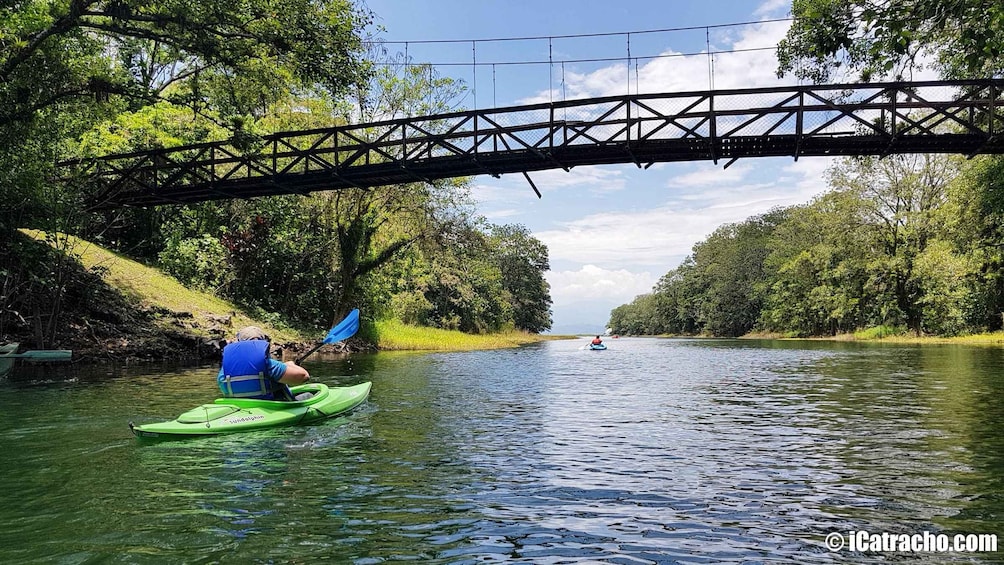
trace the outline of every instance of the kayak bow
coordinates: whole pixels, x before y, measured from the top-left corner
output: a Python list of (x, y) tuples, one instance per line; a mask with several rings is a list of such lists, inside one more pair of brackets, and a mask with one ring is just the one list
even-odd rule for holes
[(352, 386), (330, 388), (324, 384), (314, 383), (291, 387), (293, 396), (307, 392), (314, 394), (311, 398), (301, 401), (282, 401), (240, 398), (218, 398), (211, 404), (205, 404), (188, 411), (171, 421), (139, 425), (129, 424), (132, 431), (138, 438), (171, 439), (234, 433), (311, 422), (348, 413), (367, 399), (371, 386), (371, 381)]

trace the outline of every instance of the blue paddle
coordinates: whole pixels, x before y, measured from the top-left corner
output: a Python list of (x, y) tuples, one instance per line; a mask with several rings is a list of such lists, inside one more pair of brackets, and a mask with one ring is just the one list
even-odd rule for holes
[(312, 349), (294, 361), (297, 365), (301, 364), (303, 360), (324, 345), (338, 342), (347, 339), (355, 334), (359, 328), (359, 309), (353, 309), (344, 319), (331, 329), (322, 341)]

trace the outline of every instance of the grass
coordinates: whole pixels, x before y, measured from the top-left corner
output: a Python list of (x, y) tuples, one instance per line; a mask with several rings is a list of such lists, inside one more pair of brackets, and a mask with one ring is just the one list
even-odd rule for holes
[(457, 351), (508, 348), (553, 339), (564, 339), (564, 336), (546, 336), (515, 331), (491, 334), (477, 335), (455, 331), (407, 325), (395, 320), (382, 320), (375, 322), (373, 330), (375, 340), (380, 350), (414, 350)]
[(946, 344), (969, 345), (982, 345), (1001, 346), (1004, 342), (1004, 332), (994, 332), (950, 337), (928, 336), (919, 336), (912, 334), (901, 334), (878, 338), (873, 340), (885, 343), (908, 344)]
[(917, 335), (897, 326), (881, 325), (849, 333), (844, 333), (831, 336), (797, 337), (780, 334), (752, 333), (742, 337), (756, 339), (800, 339), (830, 341), (858, 341), (877, 342), (895, 344), (943, 344), (1004, 346), (1004, 331), (949, 337), (922, 335)]
[(853, 332), (853, 335), (856, 340), (865, 340), (884, 339), (895, 336), (901, 335), (905, 333), (904, 329), (899, 327), (887, 325), (881, 325)]
[[(280, 342), (316, 340), (317, 336), (305, 336), (294, 330), (274, 327), (253, 319), (232, 303), (209, 294), (187, 288), (171, 276), (85, 240), (59, 233), (55, 240), (50, 242), (53, 246), (79, 258), (84, 268), (101, 270), (103, 281), (116, 288), (143, 308), (166, 310), (176, 314), (190, 313), (197, 323), (190, 328), (195, 334), (203, 333), (202, 327), (218, 325), (214, 320), (229, 318), (229, 325), (235, 329), (249, 325), (258, 325), (275, 340)], [(36, 230), (21, 229), (22, 233), (40, 241), (46, 241), (47, 233)]]
[[(314, 342), (324, 334), (309, 335), (287, 328), (278, 328), (252, 318), (232, 303), (207, 293), (189, 289), (169, 275), (87, 241), (60, 233), (50, 244), (80, 258), (84, 268), (100, 270), (104, 281), (130, 298), (140, 307), (173, 313), (162, 320), (163, 325), (168, 326), (189, 314), (198, 323), (186, 325), (192, 333), (205, 334), (205, 328), (219, 325), (217, 320), (228, 319), (233, 331), (247, 325), (258, 325), (277, 342)], [(506, 348), (553, 339), (566, 339), (570, 336), (545, 336), (515, 331), (494, 334), (476, 335), (434, 328), (410, 326), (396, 321), (378, 321), (367, 329), (379, 350), (457, 351)], [(46, 232), (23, 229), (23, 233), (39, 241), (47, 241)]]

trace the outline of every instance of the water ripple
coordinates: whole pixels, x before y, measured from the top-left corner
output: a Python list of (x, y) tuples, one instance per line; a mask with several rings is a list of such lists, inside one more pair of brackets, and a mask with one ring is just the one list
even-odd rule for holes
[[(334, 385), (374, 380), (370, 402), (350, 416), (318, 425), (143, 447), (132, 441), (124, 424), (131, 419), (171, 417), (212, 395), (213, 368), (154, 371), (147, 375), (35, 380), (29, 385), (9, 384), (0, 396), (0, 411), (7, 419), (0, 440), (6, 448), (0, 467), (8, 487), (0, 513), (0, 562), (213, 563), (332, 562), (366, 564), (414, 561), (425, 563), (807, 563), (932, 562), (931, 555), (830, 553), (822, 542), (831, 531), (1004, 533), (1004, 385), (999, 378), (1004, 354), (975, 348), (893, 347), (788, 342), (618, 339), (604, 352), (581, 351), (578, 342), (554, 342), (513, 350), (455, 354), (383, 354), (317, 364), (311, 371), (319, 381)], [(944, 554), (936, 562), (993, 562), (994, 554)], [(31, 406), (11, 400), (25, 391), (33, 395)]]

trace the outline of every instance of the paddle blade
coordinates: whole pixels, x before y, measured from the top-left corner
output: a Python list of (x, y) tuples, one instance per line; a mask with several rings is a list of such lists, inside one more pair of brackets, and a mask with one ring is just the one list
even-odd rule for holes
[(322, 342), (326, 344), (335, 343), (347, 339), (355, 334), (359, 328), (359, 309), (354, 309), (340, 322), (336, 326), (331, 329)]

